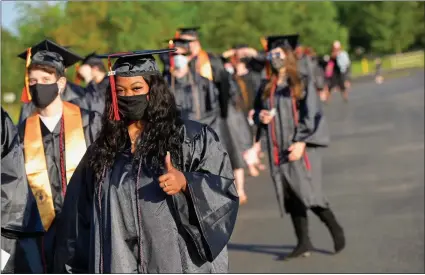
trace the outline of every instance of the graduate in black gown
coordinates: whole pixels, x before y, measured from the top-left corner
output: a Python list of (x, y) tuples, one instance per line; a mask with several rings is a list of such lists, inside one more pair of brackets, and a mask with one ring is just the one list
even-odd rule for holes
[(26, 179), (23, 154), (16, 128), (7, 113), (1, 107), (1, 212), (1, 249), (2, 273), (42, 273), (43, 271), (41, 259), (37, 244), (41, 239), (44, 233), (36, 202)]
[(161, 74), (152, 55), (166, 52), (170, 50), (132, 52), (105, 56), (118, 58), (112, 68), (110, 90), (107, 94), (106, 107), (110, 112), (104, 114), (102, 130), (97, 140), (87, 152), (72, 179), (66, 196), (57, 244), (55, 266), (55, 272), (110, 273), (221, 273), (228, 272), (227, 244), (234, 228), (238, 209), (238, 199), (228, 156), (215, 132), (207, 125), (181, 119), (173, 96)]
[(66, 87), (65, 68), (80, 58), (68, 50), (47, 40), (31, 48), (31, 56), (28, 56), (28, 85), (25, 90), (27, 96), (36, 107), (36, 111), (22, 122), (18, 129), (19, 139), (24, 151), (25, 167), (28, 182), (35, 197), (43, 225), (46, 232), (40, 247), (46, 272), (52, 272), (52, 266), (54, 251), (53, 247), (56, 240), (56, 219), (60, 214), (68, 183), (74, 171), (89, 145), (94, 142), (101, 125), (101, 118), (98, 113), (86, 111), (71, 103), (62, 101), (60, 95)]
[(181, 112), (182, 119), (188, 119), (203, 123), (211, 127), (220, 136), (220, 132), (227, 129), (222, 129), (223, 125), (223, 121), (220, 115), (220, 108), (218, 100), (218, 91), (213, 82), (196, 72), (193, 74), (189, 67), (188, 61), (188, 57), (190, 54), (189, 44), (191, 40), (177, 39), (171, 40), (176, 50), (172, 55), (173, 63), (173, 69), (171, 70), (167, 80), (169, 84), (171, 92), (173, 93), (178, 107)]
[(99, 114), (103, 114), (105, 106), (105, 96), (107, 88), (109, 84), (109, 78), (106, 73), (106, 69), (104, 64), (102, 60), (96, 57), (96, 53), (94, 52), (85, 57), (81, 63), (78, 70), (79, 76), (88, 84), (85, 88), (85, 93), (86, 101), (88, 105), (88, 110), (98, 112)]
[(228, 72), (225, 70), (222, 62), (219, 56), (209, 53), (202, 49), (199, 39), (199, 32), (198, 34), (199, 27), (191, 27), (187, 28), (182, 28), (178, 29), (176, 38), (182, 38), (180, 39), (190, 40), (189, 47), (190, 51), (189, 62), (189, 66), (193, 74), (196, 72), (202, 76), (214, 82), (218, 90), (219, 94), (220, 111), (223, 118), (227, 117), (228, 104), (230, 96), (230, 92), (231, 86)]
[(329, 143), (329, 134), (326, 122), (316, 90), (312, 75), (302, 75), (298, 69), (298, 61), (293, 51), (298, 39), (298, 35), (268, 37), (269, 54), (273, 71), (270, 79), (261, 86), (256, 98), (255, 107), (256, 112), (254, 117), (260, 128), (266, 134), (270, 163), (271, 176), (274, 182), (280, 210), (283, 216), (284, 211), (290, 213), (298, 242), (294, 250), (289, 254), (287, 258), (307, 256), (313, 248), (308, 233), (307, 209), (312, 210), (328, 228), (332, 236), (336, 253), (340, 252), (345, 246), (345, 239), (343, 230), (337, 221), (322, 190), (321, 152)]
[[(69, 102), (82, 108), (87, 110), (89, 109), (89, 105), (85, 97), (85, 89), (82, 87), (68, 80), (67, 80), (65, 88), (61, 94), (61, 97), (63, 101)], [(25, 90), (26, 88), (24, 87), (22, 94), (21, 100), (23, 104), (21, 108), (18, 124), (22, 122), (28, 117), (36, 110), (36, 106), (34, 106), (33, 102), (29, 101), (26, 95)], [(50, 44), (45, 44), (45, 40), (39, 43), (41, 44), (34, 46), (35, 48), (39, 47), (43, 47), (43, 45), (47, 45), (47, 48), (51, 47), (53, 51), (54, 49), (61, 46), (52, 41), (48, 40)], [(68, 68), (69, 67), (82, 60), (82, 57), (74, 53), (75, 58), (73, 59), (72, 64), (68, 64)], [(27, 52), (24, 52), (21, 54), (17, 56), (23, 60), (27, 60)]]
[(247, 118), (239, 116), (234, 106), (235, 102), (234, 100), (238, 95), (239, 92), (236, 84), (229, 73), (225, 69), (222, 61), (220, 57), (207, 52), (202, 49), (199, 39), (198, 27), (191, 27), (187, 28), (180, 28), (177, 32), (177, 37), (186, 40), (190, 40), (189, 45), (190, 52), (189, 61), (189, 68), (193, 74), (197, 73), (213, 82), (218, 90), (218, 96), (221, 116), (224, 120), (226, 125), (228, 134), (221, 133), (222, 140), (228, 150), (235, 176), (236, 185), (241, 198), (241, 202), (246, 202), (246, 197), (244, 190), (244, 169), (246, 164), (243, 158), (243, 153), (248, 150), (252, 142), (245, 133), (250, 133), (245, 124), (240, 122)]

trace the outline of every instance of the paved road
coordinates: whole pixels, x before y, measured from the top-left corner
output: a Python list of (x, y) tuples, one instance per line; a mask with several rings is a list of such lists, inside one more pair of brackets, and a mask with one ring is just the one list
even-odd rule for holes
[(310, 224), (311, 238), (318, 251), (308, 258), (285, 261), (276, 260), (277, 256), (287, 254), (296, 243), (289, 215), (280, 220), (272, 184), (267, 171), (257, 178), (247, 179), (248, 204), (241, 207), (236, 227), (229, 246), (230, 254), (230, 272), (238, 273), (424, 273), (424, 70), (407, 73), (388, 75), (386, 82), (380, 85), (370, 81), (355, 84), (348, 104), (343, 103), (339, 94), (334, 94), (331, 102), (325, 109), (332, 136), (332, 142), (324, 157), (324, 187), (335, 213), (346, 230), (347, 248), (339, 255), (329, 255), (333, 245), (327, 230), (316, 217), (311, 214)]

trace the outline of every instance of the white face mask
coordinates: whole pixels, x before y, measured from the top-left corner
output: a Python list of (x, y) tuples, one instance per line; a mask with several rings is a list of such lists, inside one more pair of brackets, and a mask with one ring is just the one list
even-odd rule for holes
[(181, 69), (187, 66), (188, 62), (188, 60), (186, 56), (182, 55), (178, 55), (174, 56), (174, 64), (176, 69)]
[(234, 74), (234, 68), (232, 67), (227, 67), (225, 68), (228, 73), (232, 75)]

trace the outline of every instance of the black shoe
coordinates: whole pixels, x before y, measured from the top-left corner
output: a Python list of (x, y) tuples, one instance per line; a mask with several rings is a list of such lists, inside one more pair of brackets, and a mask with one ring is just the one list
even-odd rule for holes
[(330, 209), (316, 208), (313, 209), (313, 211), (327, 227), (333, 239), (334, 245), (335, 254), (336, 254), (340, 252), (344, 249), (346, 244), (345, 237), (343, 229), (336, 220), (336, 219), (333, 213)]
[(306, 257), (310, 256), (311, 252), (313, 249), (308, 233), (308, 221), (306, 216), (299, 216), (291, 215), (292, 220), (294, 227), (295, 232), (298, 242), (297, 246), (295, 247), (291, 253), (287, 255), (284, 259), (288, 259), (302, 257)]
[(303, 244), (299, 244), (295, 247), (293, 251), (284, 257), (285, 260), (294, 259), (292, 258), (309, 257), (311, 254), (312, 249), (313, 251), (313, 245), (312, 247), (311, 243), (305, 243)]

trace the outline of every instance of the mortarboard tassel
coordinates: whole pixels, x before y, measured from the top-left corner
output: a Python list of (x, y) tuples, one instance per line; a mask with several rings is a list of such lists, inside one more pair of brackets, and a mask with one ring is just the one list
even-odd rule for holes
[[(269, 79), (270, 79), (271, 75), (271, 68), (270, 61), (267, 60), (266, 63), (266, 78)], [(268, 49), (268, 44), (266, 38), (262, 37), (261, 39), (261, 43), (267, 55)]]
[(74, 79), (75, 84), (80, 85), (81, 81), (81, 79), (78, 74), (79, 68), (80, 68), (80, 64), (76, 64), (75, 71), (75, 81)]
[(115, 80), (114, 73), (112, 70), (111, 59), (110, 61), (111, 56), (108, 56), (108, 59), (109, 77), (111, 89), (112, 103), (112, 109), (110, 115), (110, 119), (112, 119), (116, 121), (119, 121), (120, 119), (118, 108), (117, 98), (115, 86)]
[[(173, 72), (174, 68), (174, 60), (172, 52), (169, 52), (169, 58), (170, 72)], [(174, 44), (172, 40), (170, 40), (169, 43), (169, 49), (173, 49), (174, 48)]]
[(22, 91), (21, 100), (23, 103), (27, 103), (31, 102), (32, 98), (30, 93), (29, 90), (29, 84), (28, 67), (30, 66), (31, 62), (31, 48), (28, 48), (27, 51), (26, 65), (25, 74), (25, 79), (24, 81), (25, 85)]

